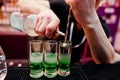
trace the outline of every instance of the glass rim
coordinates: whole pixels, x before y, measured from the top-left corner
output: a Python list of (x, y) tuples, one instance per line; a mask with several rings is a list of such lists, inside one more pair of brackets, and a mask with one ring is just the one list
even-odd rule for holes
[(46, 45), (48, 43), (53, 43), (57, 44), (58, 43), (57, 40), (46, 40), (44, 41)]
[(61, 43), (68, 43), (72, 44), (72, 41), (66, 41), (66, 42), (63, 40), (58, 42)]
[(39, 43), (43, 43), (43, 41), (41, 40), (31, 40), (29, 41), (30, 45), (32, 42), (34, 44)]
[(66, 41), (60, 41), (59, 43), (59, 47), (62, 46), (64, 46), (65, 43), (66, 47), (71, 46), (72, 48), (72, 43), (73, 42), (69, 41), (64, 42)]

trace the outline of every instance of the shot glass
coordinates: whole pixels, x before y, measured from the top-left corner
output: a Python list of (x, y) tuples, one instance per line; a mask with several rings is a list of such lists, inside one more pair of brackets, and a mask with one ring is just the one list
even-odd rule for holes
[(70, 67), (71, 55), (71, 51), (72, 43), (68, 41), (69, 42), (62, 42), (62, 40), (59, 44), (59, 50), (58, 63), (58, 74), (61, 76), (68, 76), (70, 73)]
[(4, 80), (7, 74), (7, 68), (6, 57), (4, 52), (1, 46), (0, 47), (0, 80)]
[(57, 62), (58, 49), (58, 45), (57, 41), (51, 40), (47, 40), (46, 42), (45, 40), (44, 47), (44, 52), (45, 50), (44, 57), (44, 75), (48, 78), (52, 78), (56, 77), (57, 73), (57, 68), (58, 60)]
[(31, 40), (29, 44), (30, 44), (30, 53), (29, 57), (30, 65), (30, 76), (33, 78), (39, 78), (43, 76), (43, 41), (39, 40)]

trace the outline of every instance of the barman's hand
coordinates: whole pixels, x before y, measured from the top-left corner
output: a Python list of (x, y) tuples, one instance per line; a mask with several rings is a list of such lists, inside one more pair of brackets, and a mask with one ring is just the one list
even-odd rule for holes
[(43, 37), (54, 38), (58, 37), (58, 34), (53, 32), (56, 30), (59, 30), (59, 25), (60, 21), (58, 17), (54, 14), (52, 10), (48, 9), (43, 9), (45, 10), (42, 10), (38, 13), (34, 28), (35, 28), (35, 32), (39, 34), (41, 36), (39, 37), (45, 38)]
[(75, 18), (77, 22), (78, 23), (82, 25), (83, 26), (86, 24), (88, 24), (96, 20), (93, 18), (96, 18), (97, 15), (96, 10), (96, 6), (95, 8), (96, 4), (96, 0), (65, 0), (67, 4), (69, 4), (71, 8)]

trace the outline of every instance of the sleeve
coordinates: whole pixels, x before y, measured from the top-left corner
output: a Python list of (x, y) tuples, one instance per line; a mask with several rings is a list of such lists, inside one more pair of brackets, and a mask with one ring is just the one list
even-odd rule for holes
[(69, 6), (66, 4), (64, 0), (50, 0), (50, 8), (59, 16), (65, 14), (63, 15), (67, 15), (68, 14)]
[(65, 2), (64, 0), (50, 0), (50, 7), (53, 11), (58, 17), (60, 20), (60, 26), (59, 24), (60, 28), (59, 26), (60, 31), (64, 32), (65, 33), (67, 22), (68, 15), (69, 11), (69, 7)]

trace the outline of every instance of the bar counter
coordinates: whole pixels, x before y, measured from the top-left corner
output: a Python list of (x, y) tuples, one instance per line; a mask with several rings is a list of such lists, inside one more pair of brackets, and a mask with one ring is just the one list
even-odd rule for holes
[(104, 65), (71, 65), (71, 73), (70, 75), (66, 77), (56, 76), (55, 78), (49, 79), (44, 76), (38, 79), (32, 79), (29, 75), (29, 67), (8, 67), (8, 72), (6, 77), (5, 80), (120, 80), (120, 64), (106, 64)]

